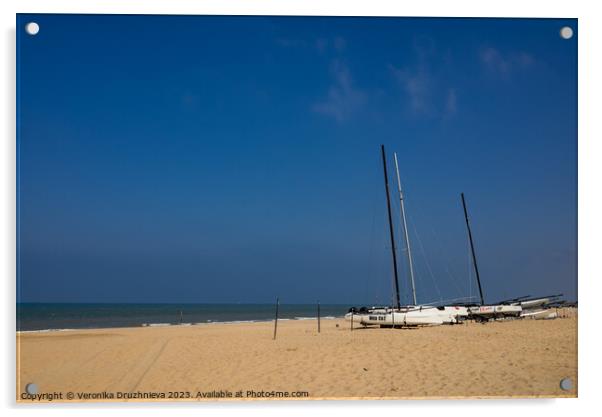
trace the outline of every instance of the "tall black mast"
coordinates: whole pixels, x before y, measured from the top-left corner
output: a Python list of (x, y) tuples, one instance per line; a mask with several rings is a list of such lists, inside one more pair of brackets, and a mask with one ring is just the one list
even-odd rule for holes
[(390, 200), (389, 187), (387, 168), (384, 145), (381, 145), (381, 150), (383, 163), (385, 184), (386, 193), (387, 201), (388, 215), (390, 234), (392, 254), (393, 264), (394, 279), (396, 296), (396, 308), (400, 308), (400, 299), (399, 292), (398, 275), (395, 243), (393, 222), (392, 221), (392, 216)]
[(461, 197), (463, 206), (468, 233), (471, 249), (473, 262), (480, 295), (481, 305), (484, 305), (484, 299), (480, 279), (474, 247), (472, 235), (470, 227), (464, 195), (465, 194), (461, 193)]

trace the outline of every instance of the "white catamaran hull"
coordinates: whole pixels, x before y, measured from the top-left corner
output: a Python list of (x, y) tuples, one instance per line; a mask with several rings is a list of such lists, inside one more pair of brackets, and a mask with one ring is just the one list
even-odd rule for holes
[(544, 310), (530, 311), (524, 311), (521, 315), (521, 317), (534, 319), (539, 320), (546, 320), (558, 318), (558, 314), (556, 311), (552, 311), (548, 309), (542, 309)]
[(381, 309), (361, 314), (353, 313), (349, 313), (345, 316), (346, 320), (363, 325), (406, 326), (428, 326), (458, 323), (469, 315), (467, 307), (428, 307), (416, 307), (405, 310), (397, 311), (385, 310)]
[(483, 306), (469, 307), (468, 311), (471, 316), (485, 319), (501, 317), (519, 317), (522, 312), (522, 307), (517, 305), (492, 305), (490, 306)]
[(345, 318), (350, 321), (353, 320), (353, 323), (366, 326), (373, 325), (396, 326), (425, 326), (440, 325), (444, 323), (439, 317), (422, 313), (417, 313), (411, 312), (407, 313), (397, 312), (385, 313), (359, 314), (348, 313)]

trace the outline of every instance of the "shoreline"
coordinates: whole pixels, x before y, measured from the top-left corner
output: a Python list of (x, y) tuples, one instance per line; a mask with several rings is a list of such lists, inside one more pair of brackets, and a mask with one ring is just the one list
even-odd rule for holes
[[(257, 319), (253, 320), (243, 320), (221, 321), (196, 322), (192, 323), (145, 323), (135, 326), (93, 327), (69, 328), (57, 328), (26, 330), (16, 330), (17, 335), (22, 334), (49, 333), (56, 332), (86, 331), (89, 330), (102, 330), (125, 329), (152, 328), (181, 327), (192, 327), (208, 325), (220, 325), (254, 323), (273, 323), (274, 319)], [(313, 320), (317, 321), (317, 317), (296, 317), (292, 318), (278, 318), (278, 322), (285, 321), (308, 321)], [(343, 320), (345, 316), (327, 316), (319, 318), (322, 320), (334, 320), (336, 319)]]

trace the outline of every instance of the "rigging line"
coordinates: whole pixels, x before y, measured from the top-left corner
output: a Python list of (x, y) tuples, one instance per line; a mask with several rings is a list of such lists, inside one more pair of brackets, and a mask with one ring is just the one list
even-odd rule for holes
[[(407, 275), (406, 281), (407, 285), (404, 285), (402, 289), (404, 300), (411, 300), (410, 304), (413, 304), (413, 295), (411, 294), (412, 278), (412, 271), (409, 258), (410, 254), (408, 245), (404, 237), (406, 232), (403, 226), (402, 222), (398, 222), (398, 230), (399, 230), (397, 239), (399, 242), (397, 247), (400, 253), (399, 260), (400, 269), (403, 269)], [(402, 212), (401, 201), (400, 199), (395, 199), (395, 207), (400, 213)]]
[(436, 301), (434, 302), (426, 303), (423, 305), (431, 305), (443, 303), (448, 304), (454, 303), (456, 302), (471, 301), (472, 299), (468, 297), (462, 297), (458, 298), (448, 299)]
[[(365, 282), (363, 302), (374, 302), (378, 303), (379, 294), (382, 290), (382, 281), (380, 278), (382, 274), (382, 267), (383, 263), (381, 245), (384, 247), (385, 245), (384, 241), (386, 234), (377, 234), (377, 206), (380, 200), (379, 192), (374, 188), (371, 195), (372, 209), (372, 219), (369, 258), (369, 271), (368, 280)], [(378, 163), (373, 165), (375, 166), (373, 174), (375, 179), (379, 177)], [(385, 219), (385, 213), (381, 219)], [(378, 238), (382, 237), (383, 241)]]
[(430, 229), (437, 245), (437, 248), (444, 259), (444, 264), (445, 270), (447, 274), (451, 279), (451, 281), (460, 296), (462, 296), (463, 293), (460, 282), (451, 272), (449, 268), (449, 258), (448, 254), (440, 243), (440, 240), (431, 224)]
[(405, 271), (406, 279), (406, 285), (404, 285), (400, 288), (404, 300), (411, 298), (410, 291), (411, 279), (409, 275), (409, 264), (407, 258), (407, 246), (405, 246), (405, 242), (402, 237), (404, 232), (402, 224), (397, 227), (399, 227), (399, 231), (397, 239), (400, 242), (398, 246), (398, 250), (400, 253), (398, 264), (401, 270)]
[(468, 281), (469, 295), (472, 299), (472, 263), (470, 243), (469, 242), (467, 238), (467, 257), (468, 277)]
[(374, 275), (374, 256), (375, 222), (376, 215), (375, 206), (375, 202), (373, 198), (372, 211), (372, 217), (371, 228), (368, 260), (369, 262), (369, 266), (368, 279), (365, 283), (365, 294), (368, 293), (369, 295), (369, 289), (371, 288), (375, 291), (377, 291), (375, 286), (371, 285), (373, 281)]
[[(383, 249), (381, 256), (382, 261), (381, 268), (382, 274), (380, 275), (384, 278), (386, 275), (392, 275), (392, 268), (387, 261), (387, 256), (386, 255), (391, 249), (390, 241), (386, 237), (388, 230), (387, 222), (388, 222), (386, 215), (383, 215), (383, 230), (384, 228), (383, 237)], [(394, 297), (395, 291), (395, 283), (391, 280), (386, 280), (389, 282), (388, 297), (388, 305), (395, 305)], [(380, 282), (386, 282), (381, 279)], [(391, 268), (391, 270), (387, 269)]]
[(383, 250), (381, 253), (381, 261), (382, 261), (380, 265), (381, 271), (379, 282), (380, 282), (380, 288), (385, 288), (383, 284), (385, 281), (389, 282), (388, 287), (387, 296), (383, 297), (383, 301), (385, 301), (388, 306), (395, 306), (395, 282), (392, 280), (385, 280), (384, 278), (388, 275), (392, 275), (392, 268), (387, 261), (387, 253), (391, 252), (391, 247), (390, 240), (386, 238), (389, 231), (387, 226), (388, 222), (386, 215), (387, 214), (383, 214)]
[(431, 267), (425, 252), (423, 244), (421, 239), (417, 231), (416, 226), (411, 217), (412, 216), (407, 216), (409, 217), (413, 227), (415, 235), (418, 241), (421, 248), (421, 251), (423, 256), (432, 281), (436, 291), (440, 299), (442, 298), (441, 293), (437, 284)]
[(383, 277), (385, 273), (383, 269), (385, 262), (386, 241), (386, 221), (384, 218), (385, 214), (384, 213), (382, 219), (375, 215), (375, 219), (379, 218), (379, 224), (375, 226), (375, 234), (382, 224), (383, 229), (375, 238), (375, 247), (374, 262), (371, 270), (374, 274), (370, 283), (371, 285), (371, 291), (367, 291), (367, 294), (370, 294), (370, 303), (377, 304), (380, 297), (384, 292), (384, 282)]
[[(389, 289), (387, 292), (391, 298), (394, 291), (394, 285), (392, 281), (388, 280), (384, 281), (384, 277), (389, 274), (386, 265), (388, 265), (388, 261), (386, 263), (387, 253), (390, 248), (387, 244), (388, 241), (387, 236), (387, 216), (384, 211), (382, 214), (382, 225), (383, 229), (381, 237), (382, 237), (381, 246), (382, 244), (382, 250), (379, 251), (380, 258), (378, 264), (378, 290), (381, 295), (384, 294), (385, 286), (384, 282), (389, 282)], [(383, 301), (387, 301), (387, 297), (383, 297)], [(393, 301), (390, 301), (392, 306)]]

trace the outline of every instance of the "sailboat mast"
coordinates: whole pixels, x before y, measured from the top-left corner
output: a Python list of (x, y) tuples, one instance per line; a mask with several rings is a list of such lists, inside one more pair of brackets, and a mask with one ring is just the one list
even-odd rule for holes
[(396, 308), (400, 309), (400, 300), (399, 291), (398, 276), (397, 263), (395, 242), (391, 208), (390, 199), (389, 186), (386, 161), (385, 150), (384, 145), (381, 145), (381, 149), (383, 164), (385, 185), (387, 201), (388, 216), (391, 244), (393, 264), (394, 280), (396, 296)]
[(464, 195), (465, 194), (461, 193), (461, 197), (464, 211), (465, 217), (468, 233), (470, 243), (473, 262), (480, 296), (481, 305), (484, 305), (484, 299), (481, 284), (479, 272), (477, 265), (477, 262), (474, 247), (472, 235), (468, 217), (466, 205)]
[(403, 195), (401, 186), (397, 155), (398, 154), (394, 153), (394, 158), (397, 177), (398, 190), (400, 202), (402, 222), (405, 236), (405, 240), (407, 251), (410, 273), (412, 292), (413, 300), (413, 304), (417, 305), (414, 274), (410, 243), (405, 212)]

